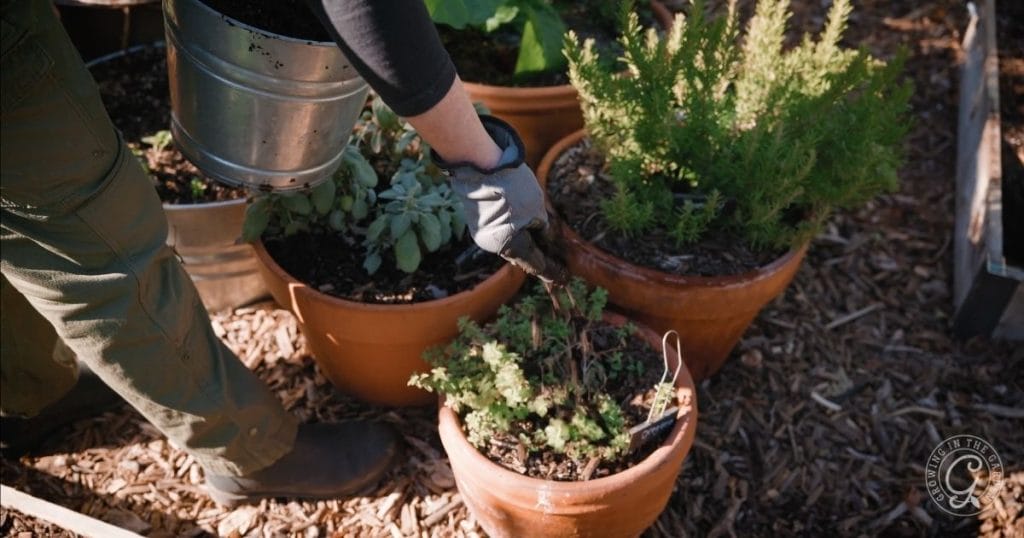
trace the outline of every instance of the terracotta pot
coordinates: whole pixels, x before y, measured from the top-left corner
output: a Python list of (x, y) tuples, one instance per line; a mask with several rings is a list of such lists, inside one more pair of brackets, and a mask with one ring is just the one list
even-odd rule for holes
[(164, 204), (163, 208), (168, 221), (168, 231), (167, 244), (175, 249), (184, 267), (189, 274), (206, 308), (212, 312), (244, 305), (266, 297), (268, 292), (257, 268), (257, 264), (251, 245), (237, 241), (241, 237), (247, 200), (244, 198), (224, 201), (189, 204)]
[[(523, 141), (526, 149), (526, 162), (531, 168), (535, 169), (548, 149), (559, 140), (583, 127), (583, 119), (576, 89), (569, 84), (545, 87), (511, 87), (490, 85), (482, 83), (463, 82), (471, 101), (482, 103), (496, 116), (506, 121), (516, 129)], [(661, 2), (651, 1), (650, 5), (659, 24), (664, 28), (671, 27), (672, 15)]]
[(576, 90), (569, 84), (547, 87), (513, 87), (495, 86), (479, 83), (464, 82), (464, 85), (472, 101), (483, 103), (493, 115), (505, 120), (515, 128), (524, 142), (526, 153), (526, 162), (532, 169), (536, 167), (547, 148), (565, 136), (583, 127), (583, 120)]
[[(675, 275), (634, 265), (604, 251), (585, 240), (564, 222), (556, 218), (555, 227), (563, 243), (565, 260), (570, 272), (609, 291), (609, 300), (618, 310), (658, 331), (676, 330), (680, 334), (685, 362), (695, 379), (699, 381), (713, 374), (720, 368), (739, 339), (762, 308), (784, 290), (795, 275), (807, 250), (807, 244), (790, 251), (766, 266), (737, 275), (709, 277)], [(551, 166), (560, 154), (584, 138), (585, 133), (581, 130), (563, 139), (547, 153), (538, 170), (537, 177), (545, 186)], [(557, 216), (548, 199), (549, 213)]]
[(437, 398), (426, 391), (406, 385), (412, 374), (429, 370), (422, 358), (423, 351), (433, 346), (447, 344), (457, 335), (457, 320), (465, 315), (482, 323), (514, 296), (525, 279), (525, 273), (507, 264), (474, 288), (442, 299), (406, 305), (364, 304), (327, 295), (309, 287), (285, 272), (271, 257), (260, 241), (254, 245), (261, 273), (274, 299), (295, 314), (317, 362), (327, 378), (341, 390), (370, 403), (392, 406), (426, 405)]
[[(490, 537), (637, 536), (654, 522), (667, 504), (682, 464), (693, 443), (697, 424), (696, 394), (693, 380), (684, 367), (676, 381), (679, 401), (691, 403), (688, 410), (682, 406), (676, 422), (666, 441), (640, 463), (620, 473), (584, 482), (560, 482), (527, 477), (492, 462), (473, 447), (466, 439), (459, 416), (443, 404), (439, 412), (439, 431), (442, 443), (449, 457), (457, 486), (466, 505)], [(649, 329), (640, 327), (642, 337), (657, 349), (661, 350), (661, 337)], [(625, 323), (626, 319), (614, 314), (606, 314), (606, 320), (616, 324)], [(673, 349), (669, 354), (673, 369), (675, 353)]]

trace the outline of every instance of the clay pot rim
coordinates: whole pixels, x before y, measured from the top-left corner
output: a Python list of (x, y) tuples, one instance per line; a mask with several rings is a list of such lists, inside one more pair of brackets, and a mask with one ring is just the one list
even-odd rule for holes
[(265, 249), (262, 238), (252, 243), (256, 256), (275, 276), (284, 282), (292, 294), (307, 293), (319, 301), (339, 308), (369, 312), (393, 312), (400, 307), (409, 312), (428, 311), (462, 302), (471, 294), (483, 288), (499, 286), (511, 273), (519, 270), (507, 262), (487, 278), (471, 288), (443, 298), (408, 304), (369, 304), (336, 297), (319, 291), (296, 279), (281, 267)]
[(505, 96), (511, 94), (523, 99), (565, 97), (575, 98), (577, 93), (574, 87), (570, 84), (564, 84), (549, 86), (528, 87), (508, 86), (497, 85), (480, 82), (475, 82), (463, 81), (464, 86), (473, 88), (475, 92), (483, 95), (492, 96), (498, 95)]
[[(668, 463), (677, 447), (681, 451), (684, 459), (692, 447), (695, 437), (698, 419), (697, 393), (695, 384), (684, 362), (680, 370), (676, 391), (679, 398), (686, 389), (690, 391), (690, 408), (688, 412), (678, 414), (676, 422), (667, 439), (639, 463), (619, 473), (586, 481), (558, 481), (535, 478), (520, 474), (491, 461), (468, 442), (458, 415), (450, 408), (443, 404), (443, 396), (439, 400), (439, 432), (443, 435), (445, 429), (457, 434), (448, 436), (449, 440), (455, 443), (457, 450), (466, 455), (474, 466), (487, 466), (494, 475), (489, 481), (508, 484), (513, 487), (535, 489), (541, 488), (550, 493), (579, 495), (601, 490), (618, 489), (620, 483), (631, 483), (656, 472)], [(634, 322), (644, 339), (661, 340), (651, 328)], [(604, 319), (614, 324), (622, 324), (630, 321), (626, 317), (610, 312), (604, 312)], [(670, 347), (669, 356), (671, 361), (675, 356), (674, 347)]]
[(640, 266), (606, 252), (582, 237), (566, 223), (556, 211), (546, 189), (547, 179), (555, 160), (569, 148), (587, 136), (586, 129), (581, 129), (560, 140), (548, 150), (537, 169), (537, 177), (544, 192), (545, 204), (549, 213), (556, 222), (556, 228), (566, 241), (573, 244), (586, 251), (603, 264), (618, 268), (622, 272), (637, 275), (646, 280), (657, 281), (672, 285), (694, 285), (727, 287), (771, 277), (796, 256), (802, 256), (809, 246), (809, 241), (791, 249), (768, 264), (738, 274), (713, 276), (691, 275), (676, 275)]
[(248, 201), (246, 197), (242, 197), (234, 199), (186, 204), (177, 204), (162, 202), (163, 208), (169, 211), (180, 211), (185, 212), (191, 210), (209, 209), (236, 206), (239, 205), (247, 205)]

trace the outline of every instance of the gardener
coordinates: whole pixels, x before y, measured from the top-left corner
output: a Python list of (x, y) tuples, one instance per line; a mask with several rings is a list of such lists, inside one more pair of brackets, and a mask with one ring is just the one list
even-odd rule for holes
[[(204, 467), (211, 496), (223, 503), (268, 497), (330, 498), (348, 495), (376, 481), (391, 466), (398, 451), (397, 433), (381, 422), (351, 421), (338, 424), (298, 424), (266, 387), (217, 339), (191, 281), (165, 242), (167, 230), (162, 208), (150, 180), (125, 146), (103, 108), (95, 84), (61, 26), (49, 1), (2, 0), (2, 236), (2, 274), (53, 326), (61, 339), (89, 369), (66, 395), (52, 392), (74, 374), (74, 360), (52, 360), (49, 348), (3, 354), (3, 415), (41, 414), (39, 419), (4, 419), (4, 442), (22, 444), (81, 413), (98, 412), (109, 399), (103, 396), (104, 382)], [(523, 163), (522, 143), (506, 123), (476, 116), (421, 0), (382, 2), (351, 0), (311, 1), (312, 7), (362, 76), (390, 107), (408, 119), (437, 153), (438, 164), (451, 175), (454, 189), (462, 197), (473, 239), (485, 250), (498, 253), (532, 273), (549, 279), (558, 274), (531, 236), (547, 226), (542, 196), (533, 174)]]

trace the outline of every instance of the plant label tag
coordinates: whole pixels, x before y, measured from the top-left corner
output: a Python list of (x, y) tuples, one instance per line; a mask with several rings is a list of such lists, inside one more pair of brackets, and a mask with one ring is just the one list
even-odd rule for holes
[(630, 438), (629, 452), (635, 451), (656, 439), (672, 428), (675, 423), (679, 409), (678, 407), (673, 407), (663, 412), (658, 418), (656, 418), (633, 427), (629, 430)]

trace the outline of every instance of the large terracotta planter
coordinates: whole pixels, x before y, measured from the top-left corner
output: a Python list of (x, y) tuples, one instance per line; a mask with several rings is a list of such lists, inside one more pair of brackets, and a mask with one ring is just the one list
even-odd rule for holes
[(430, 369), (421, 357), (426, 348), (449, 343), (458, 333), (457, 320), (465, 315), (482, 323), (513, 297), (525, 279), (525, 273), (507, 264), (474, 288), (442, 299), (406, 305), (389, 305), (367, 304), (345, 300), (322, 293), (293, 278), (274, 261), (260, 241), (254, 245), (261, 273), (274, 299), (295, 314), (317, 362), (327, 378), (341, 390), (370, 403), (393, 406), (425, 405), (437, 399), (428, 392), (407, 385), (411, 375)]
[[(466, 439), (459, 416), (446, 406), (441, 406), (439, 414), (439, 431), (442, 443), (449, 457), (454, 476), (463, 501), (491, 538), (510, 537), (558, 537), (581, 536), (624, 537), (637, 536), (654, 522), (667, 504), (682, 464), (693, 443), (697, 424), (696, 394), (693, 379), (684, 367), (676, 381), (679, 402), (689, 402), (689, 408), (681, 406), (676, 422), (665, 442), (640, 463), (621, 473), (584, 482), (558, 482), (527, 477), (502, 467), (479, 453)], [(657, 349), (661, 349), (661, 337), (649, 329), (641, 328), (642, 337)], [(606, 320), (616, 324), (624, 323), (626, 318), (613, 314), (606, 314)], [(668, 352), (674, 369), (675, 350)]]
[[(795, 275), (806, 252), (807, 245), (790, 251), (766, 266), (738, 275), (716, 277), (680, 276), (637, 266), (604, 251), (585, 240), (565, 223), (556, 218), (555, 227), (564, 245), (563, 251), (569, 271), (592, 284), (608, 289), (610, 302), (629, 317), (639, 321), (658, 331), (676, 330), (680, 335), (685, 361), (694, 378), (699, 381), (713, 374), (720, 368), (739, 339), (762, 308), (784, 290)], [(581, 130), (563, 139), (548, 152), (541, 164), (537, 175), (542, 184), (546, 184), (549, 171), (559, 155), (584, 138), (585, 133)], [(549, 200), (549, 212), (555, 214)]]
[[(481, 83), (465, 82), (464, 85), (472, 101), (483, 103), (493, 115), (506, 121), (514, 127), (524, 142), (526, 153), (526, 163), (535, 170), (548, 149), (559, 140), (583, 127), (583, 119), (576, 89), (569, 84), (546, 87), (515, 87), (497, 86)], [(659, 24), (664, 28), (671, 27), (672, 15), (661, 2), (651, 1), (650, 5)]]

